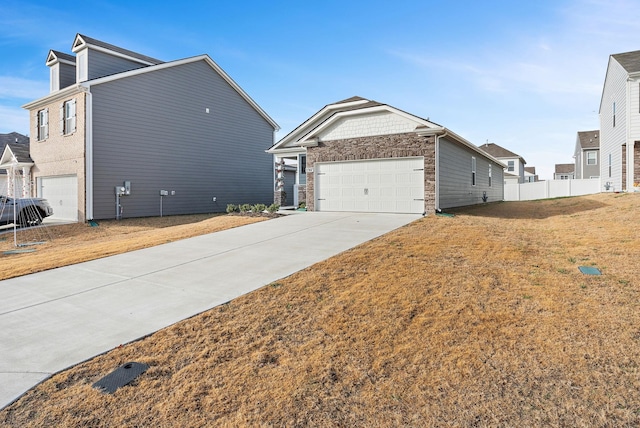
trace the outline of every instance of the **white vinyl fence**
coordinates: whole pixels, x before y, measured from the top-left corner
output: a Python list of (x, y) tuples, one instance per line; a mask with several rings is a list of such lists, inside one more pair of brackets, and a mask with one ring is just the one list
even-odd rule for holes
[(540, 182), (516, 184), (504, 184), (504, 201), (520, 201), (584, 195), (591, 194), (595, 194), (601, 191), (599, 177), (592, 179), (581, 179), (559, 180), (540, 181)]

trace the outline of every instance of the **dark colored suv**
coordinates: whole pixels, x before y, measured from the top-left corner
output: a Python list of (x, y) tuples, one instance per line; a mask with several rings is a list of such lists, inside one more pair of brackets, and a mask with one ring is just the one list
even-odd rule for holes
[(0, 224), (9, 224), (14, 223), (20, 226), (33, 226), (41, 224), (43, 219), (53, 214), (53, 210), (47, 200), (40, 198), (22, 198), (16, 199), (0, 195)]

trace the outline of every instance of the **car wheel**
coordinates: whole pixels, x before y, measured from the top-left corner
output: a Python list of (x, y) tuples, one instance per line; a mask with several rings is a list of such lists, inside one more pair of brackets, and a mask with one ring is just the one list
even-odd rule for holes
[(26, 209), (23, 209), (20, 213), (18, 217), (18, 224), (23, 227), (27, 227), (36, 226), (42, 223), (42, 219), (37, 210), (34, 211)]

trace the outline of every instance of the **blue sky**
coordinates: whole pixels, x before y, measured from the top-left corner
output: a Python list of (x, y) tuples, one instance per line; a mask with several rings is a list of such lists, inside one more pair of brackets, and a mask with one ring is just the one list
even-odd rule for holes
[(281, 127), (277, 140), (327, 104), (356, 95), (382, 102), (445, 126), (478, 146), (489, 140), (521, 155), (545, 179), (552, 178), (554, 163), (571, 163), (577, 131), (597, 129), (600, 97), (609, 54), (639, 50), (640, 2), (623, 0), (451, 1), (412, 0), (268, 1), (190, 1), (186, 2), (128, 1), (49, 2), (2, 0), (0, 9), (0, 133), (15, 131), (28, 134), (28, 114), (20, 106), (48, 94), (48, 69), (44, 64), (49, 48), (69, 53), (76, 32), (166, 61), (208, 53)]

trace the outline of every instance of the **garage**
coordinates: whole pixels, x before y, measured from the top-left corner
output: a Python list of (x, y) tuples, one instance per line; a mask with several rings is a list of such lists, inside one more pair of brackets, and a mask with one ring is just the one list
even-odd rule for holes
[(367, 212), (396, 213), (413, 213), (422, 214), (425, 210), (424, 193), (424, 157), (411, 157), (407, 158), (395, 158), (338, 162), (315, 163), (315, 210), (320, 211), (344, 211)]
[(78, 184), (76, 175), (68, 175), (70, 176), (38, 177), (38, 195), (43, 198), (47, 199), (53, 209), (54, 213), (50, 218), (55, 220), (78, 221)]

